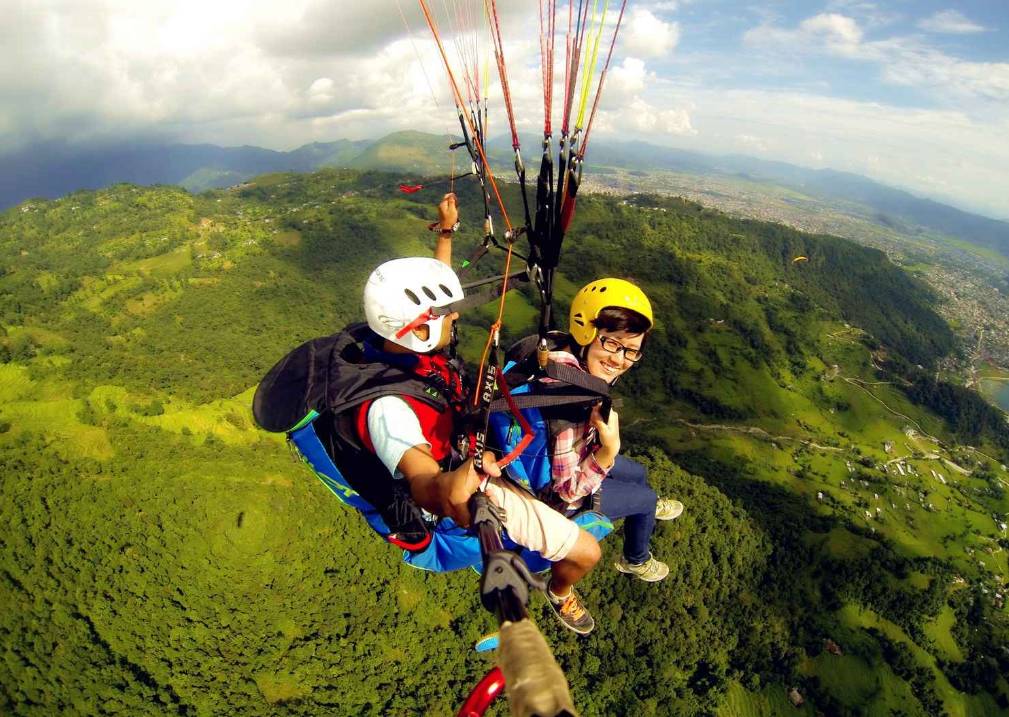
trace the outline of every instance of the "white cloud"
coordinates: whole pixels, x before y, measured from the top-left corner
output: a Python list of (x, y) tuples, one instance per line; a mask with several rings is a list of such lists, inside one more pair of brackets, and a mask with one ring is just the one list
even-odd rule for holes
[[(140, 134), (180, 141), (205, 141), (228, 145), (246, 143), (282, 148), (345, 135), (322, 134), (326, 124), (353, 127), (358, 138), (409, 126), (442, 132), (452, 128), (451, 103), (441, 64), (427, 30), (411, 16), (412, 42), (397, 12), (375, 13), (373, 7), (358, 3), (241, 1), (151, 0), (141, 3), (112, 0), (88, 4), (41, 0), (36, 3), (14, 3), (0, 28), (0, 126), (5, 129), (1, 144), (7, 149), (41, 139), (87, 139), (100, 135), (114, 138)], [(502, 7), (503, 32), (535, 16), (535, 3), (524, 0)], [(513, 45), (509, 65), (522, 80), (518, 98), (525, 94), (524, 59)], [(358, 122), (362, 112), (372, 114), (372, 125)]]
[(645, 64), (642, 60), (632, 57), (626, 57), (619, 65), (611, 67), (604, 92), (608, 104), (621, 104), (630, 100), (643, 92), (649, 79), (654, 79), (655, 75), (647, 71)]
[[(878, 181), (932, 197), (955, 198), (960, 204), (998, 216), (1009, 215), (1004, 189), (1009, 158), (1009, 143), (1004, 142), (1007, 121), (993, 123), (976, 120), (959, 111), (914, 109), (793, 92), (746, 90), (689, 90), (695, 104), (690, 115), (697, 134), (680, 137), (676, 146), (719, 153), (736, 152), (808, 166), (833, 168), (868, 176)], [(684, 89), (661, 83), (659, 89), (648, 101), (657, 106), (675, 106), (684, 104)]]
[(646, 58), (665, 57), (672, 53), (679, 41), (680, 33), (679, 23), (674, 22), (670, 23), (659, 19), (647, 9), (637, 8), (632, 11), (629, 18), (625, 18), (625, 27), (621, 30), (620, 49), (623, 54)]
[(765, 153), (769, 147), (763, 139), (747, 134), (739, 134), (736, 138), (741, 146), (748, 147), (750, 151), (755, 151), (759, 153)]
[(772, 48), (787, 48), (793, 51), (825, 51), (837, 54), (851, 55), (857, 51), (863, 35), (862, 31), (854, 19), (835, 13), (826, 13), (814, 16), (803, 21), (794, 29), (781, 28), (770, 24), (763, 24), (744, 33), (743, 40), (747, 45)]
[(855, 20), (835, 13), (817, 15), (803, 21), (800, 26), (800, 32), (815, 38), (821, 38), (832, 45), (843, 46), (858, 45), (861, 41), (863, 33)]
[(248, 39), (255, 22), (268, 22), (276, 13), (268, 8), (257, 15), (256, 9), (232, 2), (207, 6), (194, 2), (138, 4), (112, 1), (98, 6), (57, 3), (20, 4), (20, 15), (15, 14), (19, 42), (13, 45), (2, 43), (0, 81), (0, 117), (17, 127), (22, 141), (54, 136), (66, 139), (100, 133), (112, 135), (141, 132), (170, 132), (172, 127), (216, 122), (261, 113), (264, 108), (285, 113), (295, 97), (282, 76), (283, 70)]
[(317, 104), (323, 104), (332, 102), (334, 98), (335, 83), (328, 76), (314, 80), (308, 90), (308, 99), (310, 103)]
[(830, 12), (808, 18), (792, 29), (763, 24), (744, 33), (744, 42), (751, 46), (791, 56), (796, 54), (825, 55), (879, 64), (881, 78), (892, 84), (927, 88), (952, 102), (967, 98), (1001, 102), (1009, 99), (1009, 63), (973, 62), (956, 58), (911, 38), (896, 37), (884, 40), (866, 41), (860, 28), (854, 19)]
[(857, 18), (860, 26), (874, 30), (890, 26), (902, 20), (902, 15), (894, 9), (894, 4), (883, 7), (874, 2), (864, 2), (860, 0), (829, 0), (824, 9), (829, 12), (838, 12), (847, 16)]
[(951, 34), (970, 34), (984, 32), (986, 28), (970, 20), (957, 10), (949, 9), (950, 10), (939, 11), (927, 18), (921, 20), (917, 23), (918, 27), (929, 32)]
[(651, 2), (644, 4), (647, 9), (651, 11), (665, 13), (672, 13), (678, 10), (681, 4), (675, 0), (660, 0), (655, 2)]
[(887, 62), (883, 67), (883, 78), (894, 84), (932, 88), (952, 98), (973, 97), (998, 102), (1009, 101), (1009, 63), (992, 63), (963, 61), (938, 51), (909, 42), (894, 41), (877, 43), (875, 47)]
[(619, 126), (660, 139), (664, 136), (687, 136), (696, 134), (696, 130), (691, 125), (690, 117), (687, 111), (683, 109), (660, 109), (650, 104), (639, 96), (626, 106), (611, 113), (614, 119), (613, 124)]

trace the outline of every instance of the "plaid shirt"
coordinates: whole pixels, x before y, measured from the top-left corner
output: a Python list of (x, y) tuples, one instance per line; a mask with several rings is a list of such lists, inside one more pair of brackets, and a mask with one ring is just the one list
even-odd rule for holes
[[(559, 430), (552, 438), (552, 448), (551, 467), (553, 492), (571, 508), (579, 507), (584, 498), (596, 492), (609, 472), (597, 462), (595, 454), (600, 448), (595, 429), (589, 421)], [(559, 364), (582, 368), (574, 355), (563, 351), (554, 351), (549, 353), (549, 359)], [(554, 380), (543, 378), (543, 382), (550, 382)]]

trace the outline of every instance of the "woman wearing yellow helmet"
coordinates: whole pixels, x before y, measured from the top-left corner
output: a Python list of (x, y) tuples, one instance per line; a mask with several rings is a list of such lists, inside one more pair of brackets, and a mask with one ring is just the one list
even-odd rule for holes
[[(620, 445), (619, 416), (613, 409), (605, 421), (597, 405), (586, 422), (569, 424), (552, 436), (552, 490), (568, 509), (577, 508), (587, 496), (600, 492), (601, 511), (612, 519), (625, 518), (623, 555), (615, 568), (650, 582), (661, 580), (669, 574), (668, 566), (651, 555), (649, 544), (657, 520), (671, 520), (683, 511), (680, 501), (659, 498), (648, 483), (645, 466), (619, 455)], [(579, 368), (611, 384), (642, 359), (645, 341), (655, 322), (650, 301), (640, 288), (623, 279), (607, 278), (589, 283), (577, 293), (571, 305), (569, 350), (551, 351), (549, 360)]]

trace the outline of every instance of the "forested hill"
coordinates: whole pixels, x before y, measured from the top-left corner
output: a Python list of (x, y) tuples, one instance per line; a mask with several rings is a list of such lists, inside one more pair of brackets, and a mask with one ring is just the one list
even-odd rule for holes
[[(472, 573), (432, 576), (408, 569), (289, 455), (280, 438), (255, 430), (248, 410), (256, 382), (279, 357), (298, 343), (360, 319), (360, 294), (370, 269), (392, 256), (429, 255), (437, 190), (403, 196), (394, 175), (327, 171), (263, 176), (243, 186), (194, 196), (179, 188), (122, 186), (18, 205), (0, 215), (0, 599), (0, 712), (24, 714), (449, 714), (491, 662), (469, 648), (492, 624), (480, 609)], [(600, 626), (585, 640), (539, 620), (568, 674), (583, 714), (768, 714), (790, 709), (786, 689), (796, 685), (808, 701), (796, 714), (997, 714), (1009, 704), (1004, 607), (1006, 495), (1007, 427), (979, 398), (928, 380), (924, 370), (955, 347), (927, 289), (877, 252), (843, 240), (725, 216), (678, 199), (585, 197), (564, 248), (557, 288), (559, 317), (579, 284), (607, 274), (641, 282), (655, 305), (658, 324), (643, 362), (623, 379), (625, 448), (650, 464), (656, 488), (687, 503), (685, 515), (657, 531), (654, 548), (673, 573), (655, 586), (625, 579), (610, 568), (620, 538), (606, 540), (604, 559), (582, 590)], [(469, 184), (458, 186), (464, 222), (455, 252), (459, 261), (477, 245), (482, 201)], [(508, 301), (505, 342), (526, 334), (536, 321), (531, 293), (515, 292)], [(481, 345), (493, 312), (487, 306), (464, 318), (461, 351), (471, 358)], [(500, 255), (480, 263), (478, 273), (500, 272)], [(843, 656), (824, 650), (827, 638), (843, 646)]]
[[(229, 395), (252, 385), (287, 344), (345, 324), (358, 315), (358, 298), (368, 271), (389, 255), (429, 252), (420, 217), (430, 215), (431, 196), (413, 199), (396, 192), (396, 177), (332, 171), (311, 175), (269, 175), (242, 189), (194, 196), (170, 187), (143, 188), (122, 185), (104, 191), (75, 193), (59, 200), (28, 202), (3, 214), (0, 225), (4, 295), (0, 302), (0, 323), (15, 326), (34, 324), (61, 332), (75, 349), (69, 369), (79, 379), (124, 381), (131, 387), (157, 386), (194, 398)], [(578, 222), (565, 248), (564, 272), (576, 283), (607, 274), (629, 275), (646, 283), (658, 299), (661, 322), (669, 341), (682, 342), (698, 321), (725, 320), (747, 340), (755, 360), (774, 364), (789, 347), (773, 338), (776, 330), (795, 334), (790, 345), (797, 350), (803, 315), (817, 305), (829, 315), (856, 324), (915, 363), (928, 364), (953, 349), (953, 335), (928, 304), (933, 300), (925, 286), (891, 264), (881, 252), (838, 239), (806, 235), (781, 226), (730, 219), (687, 202), (638, 197), (632, 205), (587, 197), (580, 199)], [(30, 331), (9, 344), (16, 352), (33, 352)], [(479, 240), (473, 231), (465, 231), (458, 254), (461, 258)], [(479, 199), (463, 191), (464, 205), (475, 215), (481, 210)], [(507, 327), (517, 336), (530, 327), (529, 323)], [(101, 344), (101, 353), (79, 349)]]

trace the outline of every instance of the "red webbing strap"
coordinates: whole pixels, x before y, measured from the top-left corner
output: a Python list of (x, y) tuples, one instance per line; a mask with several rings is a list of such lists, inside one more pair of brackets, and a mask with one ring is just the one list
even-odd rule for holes
[(562, 235), (566, 233), (573, 218), (577, 199), (576, 193), (577, 191), (577, 185), (576, 181), (573, 177), (566, 185), (567, 189), (566, 195), (564, 196), (561, 208), (560, 224), (560, 228)]
[(536, 435), (531, 426), (525, 418), (512, 397), (506, 381), (502, 376), (498, 383), (501, 393), (509, 407), (509, 410), (516, 419), (523, 432), (523, 437), (513, 450), (496, 462), (499, 467), (505, 467), (523, 453)]

